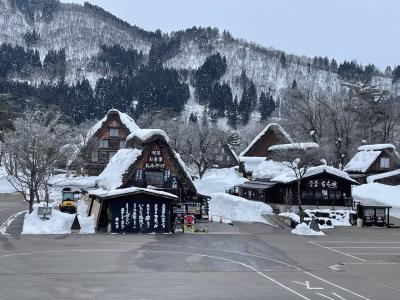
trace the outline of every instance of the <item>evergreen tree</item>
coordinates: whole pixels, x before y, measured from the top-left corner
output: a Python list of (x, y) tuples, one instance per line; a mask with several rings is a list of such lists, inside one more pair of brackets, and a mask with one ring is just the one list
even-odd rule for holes
[(292, 83), (292, 89), (296, 89), (297, 87), (297, 81), (294, 79)]
[(271, 116), (274, 111), (276, 107), (275, 102), (272, 96), (271, 92), (270, 92), (267, 94), (266, 95), (263, 91), (260, 96), (259, 103), (259, 110), (261, 117), (261, 121), (265, 121)]
[(234, 129), (238, 128), (237, 127), (238, 119), (238, 100), (236, 95), (231, 106), (229, 106), (228, 111), (228, 119), (227, 124)]
[(280, 63), (282, 68), (286, 68), (287, 66), (287, 62), (285, 53), (282, 52), (280, 56)]
[(399, 81), (400, 77), (400, 65), (397, 65), (392, 72), (392, 82), (395, 83), (398, 81)]

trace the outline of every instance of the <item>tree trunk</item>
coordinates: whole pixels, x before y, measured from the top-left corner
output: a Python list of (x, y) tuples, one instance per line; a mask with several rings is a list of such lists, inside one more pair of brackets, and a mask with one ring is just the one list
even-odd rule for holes
[(301, 224), (304, 220), (304, 211), (302, 206), (301, 193), (301, 179), (297, 181), (297, 199), (299, 210), (300, 218), (300, 222)]
[(29, 213), (32, 213), (33, 209), (33, 205), (35, 198), (35, 194), (32, 188), (31, 190), (30, 188), (29, 193), (29, 201), (28, 199), (29, 207)]

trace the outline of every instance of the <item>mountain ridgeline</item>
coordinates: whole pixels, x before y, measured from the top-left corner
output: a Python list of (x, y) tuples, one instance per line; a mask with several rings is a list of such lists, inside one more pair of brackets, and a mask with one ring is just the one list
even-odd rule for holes
[(247, 124), (256, 111), (260, 120), (266, 120), (275, 113), (278, 106), (284, 104), (284, 96), (288, 89), (306, 88), (313, 95), (324, 95), (329, 98), (342, 88), (342, 82), (372, 82), (395, 95), (399, 94), (400, 67), (388, 68), (382, 72), (372, 65), (362, 66), (353, 61), (338, 62), (333, 59), (318, 57), (311, 58), (292, 55), (233, 38), (228, 31), (221, 32), (215, 28), (193, 28), (165, 34), (158, 30), (154, 32), (146, 31), (121, 20), (99, 7), (86, 3), (82, 5), (61, 3), (57, 0), (0, 0), (0, 94), (7, 96), (17, 109), (22, 109), (33, 104), (46, 107), (56, 107), (76, 122), (102, 117), (107, 110), (114, 108), (129, 112), (137, 116), (150, 111), (170, 110), (174, 114), (180, 113), (188, 102), (203, 105), (213, 120), (226, 116), (228, 125), (235, 128), (240, 124)]

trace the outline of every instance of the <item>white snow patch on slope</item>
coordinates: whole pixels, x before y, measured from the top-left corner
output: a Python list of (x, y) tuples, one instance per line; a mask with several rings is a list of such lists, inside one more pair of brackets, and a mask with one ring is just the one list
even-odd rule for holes
[(301, 150), (314, 149), (319, 148), (319, 144), (312, 142), (301, 142), (303, 143), (298, 143), (282, 144), (271, 146), (267, 149), (270, 151), (289, 150)]
[(142, 152), (141, 150), (128, 148), (126, 149), (121, 149), (113, 156), (109, 162), (106, 167), (98, 177), (96, 182), (98, 186), (104, 188), (108, 190), (112, 190), (118, 188), (122, 185), (123, 176), (131, 165), (135, 162)]
[(11, 185), (7, 178), (8, 176), (3, 166), (1, 166), (0, 169), (0, 193), (14, 193), (16, 192), (15, 188)]
[(234, 168), (224, 168), (222, 169), (211, 169), (206, 172), (202, 179), (198, 179), (194, 181), (194, 184), (199, 193), (207, 195), (212, 195), (210, 194), (220, 192), (223, 193), (227, 189), (231, 188), (236, 185), (244, 183), (249, 180), (244, 178), (237, 175)]
[(241, 222), (257, 222), (269, 224), (262, 216), (262, 214), (268, 214), (272, 213), (272, 208), (268, 205), (264, 203), (255, 201), (251, 201), (240, 197), (224, 193), (213, 193), (209, 202), (209, 212), (210, 216), (214, 221), (219, 222), (222, 216), (222, 222), (236, 221)]
[(359, 153), (358, 151), (345, 167), (343, 171), (350, 172), (359, 172), (363, 173), (367, 171), (368, 169), (375, 161), (381, 153), (381, 151), (360, 151)]

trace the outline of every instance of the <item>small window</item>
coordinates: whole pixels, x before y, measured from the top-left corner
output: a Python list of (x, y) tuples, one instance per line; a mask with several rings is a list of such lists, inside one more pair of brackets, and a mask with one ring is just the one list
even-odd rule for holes
[(99, 141), (99, 147), (102, 148), (108, 148), (108, 140), (105, 140), (103, 139)]
[(115, 152), (109, 152), (108, 156), (109, 154), (109, 159), (110, 159), (117, 153)]
[(380, 168), (383, 169), (388, 169), (389, 167), (389, 158), (381, 158), (380, 163)]
[(227, 156), (226, 159), (228, 162), (231, 161), (231, 157), (229, 156)]
[(225, 151), (225, 149), (223, 147), (221, 150), (221, 153), (224, 153)]
[(119, 129), (117, 128), (110, 128), (110, 136), (113, 137), (118, 137), (119, 135)]
[(98, 152), (96, 151), (92, 151), (91, 154), (91, 161), (93, 162), (97, 162), (98, 160)]
[(118, 127), (119, 126), (118, 122), (114, 120), (114, 121), (111, 122), (110, 127)]
[(161, 171), (147, 171), (145, 172), (146, 180), (146, 185), (149, 185), (158, 187), (162, 187), (164, 183), (164, 173)]
[(119, 147), (120, 148), (125, 148), (126, 146), (126, 140), (120, 140)]

